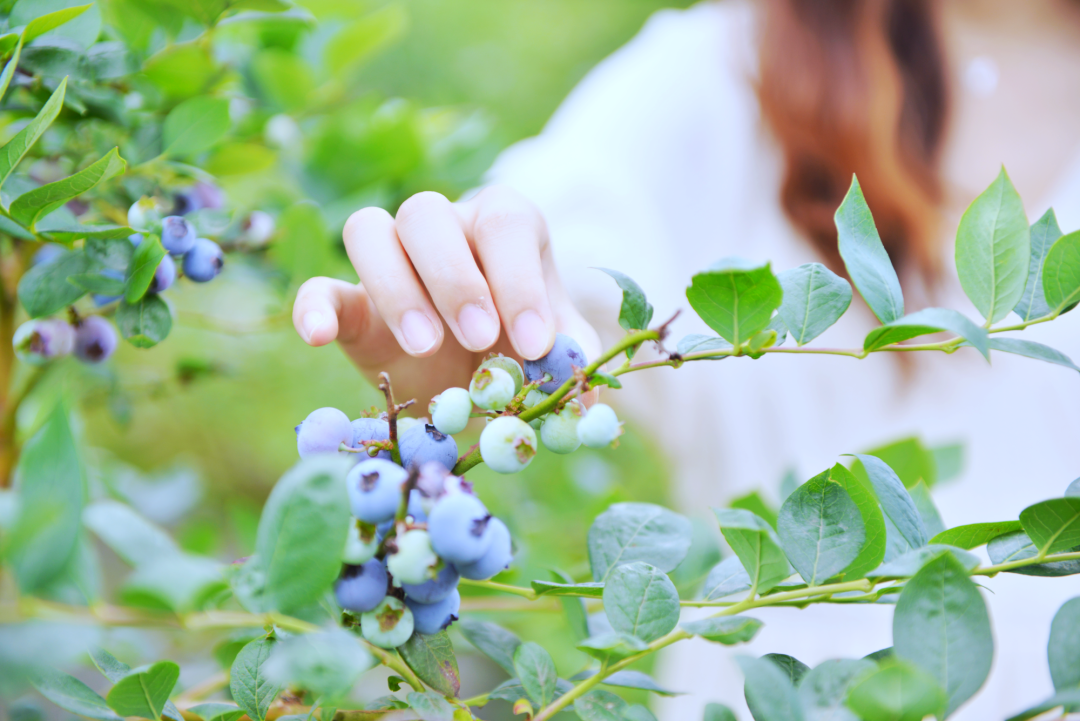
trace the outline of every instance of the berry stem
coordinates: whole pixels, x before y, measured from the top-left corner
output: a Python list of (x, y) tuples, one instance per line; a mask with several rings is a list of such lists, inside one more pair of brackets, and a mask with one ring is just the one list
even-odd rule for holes
[(393, 462), (401, 465), (401, 459), (398, 441), (397, 418), (400, 412), (415, 403), (415, 398), (400, 404), (395, 404), (389, 373), (381, 372), (378, 377), (380, 381), (378, 388), (384, 393), (387, 411), (389, 430), (389, 438), (391, 445), (390, 451)]

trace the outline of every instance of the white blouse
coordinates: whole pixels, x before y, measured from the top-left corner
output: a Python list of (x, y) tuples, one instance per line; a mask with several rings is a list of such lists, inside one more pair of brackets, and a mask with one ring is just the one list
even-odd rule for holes
[[(691, 311), (684, 295), (691, 275), (727, 255), (772, 262), (776, 272), (819, 259), (786, 219), (778, 200), (782, 169), (778, 148), (763, 127), (754, 88), (754, 9), (742, 0), (656, 13), (636, 38), (594, 69), (569, 96), (538, 137), (519, 142), (500, 157), (488, 179), (515, 187), (540, 207), (548, 222), (561, 271), (570, 291), (608, 346), (618, 335), (618, 288), (596, 265), (622, 270), (639, 282), (656, 308), (654, 323), (681, 309), (669, 346), (687, 333), (712, 333)], [(688, 515), (710, 519), (708, 508), (762, 486), (775, 500), (780, 476), (793, 466), (803, 481), (849, 454), (915, 434), (931, 445), (961, 440), (966, 446), (962, 478), (935, 490), (934, 496), (946, 526), (1016, 518), (1025, 505), (1061, 495), (1080, 470), (1080, 378), (1074, 370), (995, 352), (989, 365), (971, 348), (953, 355), (914, 353), (906, 376), (891, 353), (858, 360), (841, 357), (771, 355), (656, 369), (622, 377), (624, 389), (607, 398), (659, 443), (670, 459), (678, 507)], [(721, 701), (748, 720), (736, 654), (787, 653), (812, 666), (830, 658), (859, 657), (892, 644), (892, 606), (755, 610), (765, 626), (751, 644), (731, 649), (697, 639), (676, 645), (663, 653), (660, 673), (663, 684), (688, 695), (659, 699), (654, 706), (663, 721), (697, 719), (707, 701)], [(1006, 574), (984, 581), (996, 639), (993, 669), (984, 689), (952, 718), (965, 720), (1004, 718), (1052, 694), (1045, 649), (1052, 615), (1064, 600), (1080, 592), (1078, 577), (1050, 579)], [(1052, 205), (1064, 230), (1080, 228), (1080, 161), (1079, 157), (1048, 198), (1026, 198), (1031, 222)], [(1023, 332), (1022, 337), (1047, 343), (1080, 362), (1080, 311)], [(876, 322), (858, 298), (844, 318), (813, 344), (855, 349)], [(956, 218), (942, 242), (950, 284), (938, 289), (937, 305), (955, 308), (981, 321), (955, 280), (952, 243)]]

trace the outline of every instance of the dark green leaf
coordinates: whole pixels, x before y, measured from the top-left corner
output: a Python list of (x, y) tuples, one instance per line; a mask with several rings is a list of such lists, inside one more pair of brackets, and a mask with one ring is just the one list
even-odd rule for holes
[(1048, 346), (1034, 341), (1003, 337), (990, 338), (989, 345), (991, 349), (1014, 354), (1063, 366), (1080, 372), (1080, 369), (1069, 357), (1057, 350)]
[(1006, 721), (1026, 721), (1047, 712), (1060, 707), (1067, 712), (1074, 712), (1080, 709), (1080, 689), (1070, 689), (1057, 693), (1045, 701), (1017, 715), (1011, 717)]
[(188, 711), (197, 715), (205, 721), (235, 721), (246, 712), (235, 705), (217, 702), (207, 702), (190, 707)]
[(141, 348), (149, 348), (164, 340), (172, 329), (172, 316), (168, 304), (158, 295), (144, 296), (136, 305), (121, 302), (117, 308), (114, 318), (122, 336), (135, 346)]
[(641, 652), (647, 648), (647, 644), (639, 638), (630, 634), (611, 632), (591, 637), (578, 644), (577, 648), (587, 654), (604, 662), (609, 662), (613, 663)]
[(617, 565), (638, 561), (643, 561), (667, 573), (679, 565), (688, 552), (692, 535), (691, 523), (682, 516), (660, 506), (646, 503), (618, 503), (612, 505), (597, 518), (589, 529), (588, 542), (589, 559), (594, 579), (603, 582)]
[(1063, 312), (1080, 301), (1080, 231), (1075, 231), (1057, 239), (1051, 247), (1043, 264), (1043, 288), (1046, 302), (1054, 312)]
[(920, 516), (912, 498), (894, 471), (883, 461), (875, 456), (863, 454), (853, 454), (864, 470), (880, 503), (884, 514), (895, 526), (903, 540), (911, 549), (927, 544), (927, 535)]
[(737, 721), (737, 718), (732, 710), (728, 707), (719, 703), (710, 703), (705, 706), (703, 718), (703, 721)]
[(648, 642), (654, 641), (672, 630), (678, 622), (680, 607), (677, 590), (668, 577), (658, 569), (643, 562), (636, 562), (617, 566), (609, 575), (603, 593), (604, 610), (615, 632), (631, 634)]
[(532, 581), (531, 586), (538, 596), (544, 595), (561, 596), (581, 596), (593, 598), (599, 598), (603, 596), (604, 582), (566, 583), (562, 583), (543, 581)]
[(947, 700), (945, 693), (935, 679), (917, 667), (910, 664), (893, 662), (886, 665), (852, 686), (846, 704), (865, 721), (921, 721), (928, 716), (940, 717), (944, 710)]
[(837, 463), (829, 472), (830, 480), (837, 482), (845, 489), (859, 510), (864, 525), (865, 539), (863, 547), (856, 559), (844, 570), (844, 579), (853, 580), (864, 577), (867, 573), (880, 565), (885, 556), (887, 533), (883, 515), (877, 499), (868, 483), (863, 481), (841, 464)]
[[(993, 564), (1007, 563), (1035, 557), (1039, 553), (1028, 535), (1020, 530), (994, 537), (987, 545), (987, 552)], [(1051, 577), (1080, 574), (1080, 560), (1064, 560), (1030, 565), (1011, 569), (1006, 572), (1024, 575)], [(1080, 546), (1068, 550), (1072, 552), (1080, 551)]]
[(791, 494), (780, 509), (777, 532), (785, 552), (792, 565), (810, 586), (819, 585), (848, 567), (859, 555), (865, 542), (865, 528), (858, 508), (843, 487), (829, 480), (827, 471), (808, 481)]
[(525, 642), (520, 644), (514, 652), (513, 663), (516, 676), (536, 709), (546, 707), (555, 697), (557, 674), (554, 662), (549, 653), (541, 646), (533, 642)]
[(110, 296), (117, 296), (123, 294), (125, 287), (124, 282), (114, 277), (107, 276), (100, 273), (74, 274), (68, 277), (67, 281), (88, 292)]
[(31, 317), (35, 318), (50, 315), (75, 302), (85, 294), (86, 290), (68, 281), (68, 276), (84, 274), (95, 269), (95, 265), (81, 250), (65, 251), (49, 262), (32, 267), (20, 279), (18, 287), (18, 296), (23, 306)]
[(819, 263), (809, 263), (781, 273), (777, 277), (783, 289), (783, 301), (778, 310), (784, 324), (798, 345), (804, 345), (818, 336), (837, 321), (849, 307), (852, 297), (852, 291), (849, 283)]
[(509, 631), (495, 624), (470, 618), (460, 619), (458, 626), (467, 640), (477, 649), (509, 673), (514, 674), (513, 656), (516, 649), (521, 643), (520, 639)]
[(750, 577), (744, 568), (739, 558), (735, 556), (731, 556), (713, 567), (706, 578), (701, 596), (702, 600), (711, 601), (748, 590), (753, 586)]
[(738, 557), (750, 578), (752, 584), (758, 594), (766, 592), (791, 574), (791, 567), (771, 526), (759, 517), (745, 510), (713, 508), (722, 532), (726, 540)]
[(738, 258), (726, 258), (704, 272), (694, 275), (686, 294), (690, 304), (707, 325), (733, 345), (740, 346), (768, 326), (774, 311), (781, 305), (783, 290), (768, 264), (758, 266)]
[(1031, 259), (1030, 230), (1021, 199), (1003, 167), (994, 182), (972, 202), (961, 218), (956, 237), (955, 256), (958, 275), (964, 291), (988, 323), (1000, 321), (1013, 309), (1021, 298), (1028, 278)]
[(107, 696), (108, 705), (121, 716), (135, 716), (147, 719), (160, 719), (166, 703), (179, 677), (179, 665), (170, 661), (162, 661), (154, 664), (133, 669), (112, 687)]
[[(684, 356), (695, 353), (703, 353), (717, 351), (726, 351), (734, 348), (730, 343), (722, 338), (697, 334), (692, 334), (684, 337), (677, 343), (677, 352), (680, 356)], [(722, 360), (729, 356), (723, 355), (715, 358), (715, 360)]]
[(0, 75), (0, 99), (1, 101), (6, 93), (18, 64), (24, 40), (20, 35), (17, 40), (12, 54)]
[[(604, 685), (645, 690), (664, 696), (672, 696), (681, 695), (681, 693), (669, 690), (661, 686), (651, 677), (643, 672), (630, 670), (622, 670), (611, 674), (602, 681)], [(594, 669), (588, 669), (571, 677), (570, 681), (580, 681), (591, 677), (598, 672)]]
[(163, 154), (174, 156), (188, 156), (207, 150), (220, 140), (229, 130), (230, 122), (227, 98), (197, 97), (185, 101), (174, 108), (165, 119), (162, 131)]
[(60, 83), (34, 119), (5, 145), (0, 150), (0, 186), (4, 183), (24, 156), (56, 118), (63, 105), (67, 82), (66, 77)]
[(745, 695), (747, 704), (751, 709), (755, 721), (803, 721), (805, 717), (801, 703), (789, 673), (768, 657), (756, 659), (740, 655), (736, 659), (745, 677)]
[(454, 708), (444, 697), (432, 692), (410, 692), (406, 697), (410, 708), (420, 716), (421, 721), (452, 721), (454, 714)]
[(268, 659), (260, 669), (269, 681), (282, 687), (301, 688), (309, 691), (326, 702), (337, 702), (343, 700), (361, 674), (376, 664), (374, 657), (361, 645), (360, 639), (339, 627), (330, 630), (291, 636), (275, 644)]
[(844, 704), (850, 689), (868, 675), (876, 671), (876, 664), (866, 660), (837, 659), (823, 662), (808, 672), (798, 685), (798, 691), (806, 713), (807, 721), (860, 721)]
[(1080, 497), (1067, 497), (1044, 501), (1028, 507), (1021, 512), (1020, 521), (1025, 531), (1034, 543), (1039, 552), (1043, 554), (1054, 553), (1080, 544)]
[(1065, 602), (1056, 613), (1051, 626), (1048, 647), (1048, 662), (1055, 689), (1059, 691), (1080, 687), (1080, 597)]
[(256, 639), (245, 645), (236, 658), (232, 666), (230, 676), (230, 689), (233, 700), (242, 708), (252, 721), (264, 721), (269, 707), (281, 690), (281, 686), (267, 678), (264, 667), (278, 642), (273, 637)]
[(1030, 229), (1030, 242), (1031, 254), (1028, 275), (1023, 294), (1013, 310), (1024, 322), (1049, 315), (1053, 310), (1046, 302), (1044, 293), (1042, 276), (1044, 260), (1052, 245), (1062, 234), (1054, 212), (1051, 207)]
[(683, 630), (706, 639), (728, 645), (749, 642), (763, 625), (761, 621), (747, 616), (723, 616), (706, 618), (701, 620), (684, 622), (680, 625)]
[(91, 7), (93, 3), (85, 5), (70, 7), (38, 16), (29, 22), (23, 30), (23, 42), (28, 43), (80, 15)]
[(929, 544), (908, 551), (866, 574), (868, 578), (906, 578), (914, 576), (926, 565), (931, 561), (946, 553), (950, 553), (966, 570), (970, 571), (979, 565), (979, 558), (958, 548), (942, 545)]
[(64, 673), (50, 669), (41, 669), (31, 678), (35, 688), (45, 697), (61, 708), (74, 714), (102, 721), (119, 721), (120, 717), (112, 711), (104, 699), (76, 678)]
[(810, 671), (809, 667), (790, 655), (775, 653), (770, 653), (762, 657), (762, 659), (768, 660), (776, 665), (787, 675), (792, 686), (797, 687), (801, 684), (803, 677)]
[(158, 266), (167, 253), (157, 235), (147, 235), (135, 250), (127, 275), (127, 284), (124, 299), (126, 304), (133, 305), (139, 302), (146, 294), (153, 280)]
[(990, 623), (985, 604), (977, 587), (951, 553), (945, 553), (923, 567), (905, 586), (899, 597), (894, 615), (893, 628), (894, 649), (898, 657), (914, 663), (935, 678), (945, 691), (948, 699), (947, 714), (951, 714), (981, 687), (990, 671), (994, 648)]
[(114, 270), (123, 272), (127, 269), (134, 254), (134, 247), (127, 237), (112, 239), (95, 238), (88, 235), (83, 247), (83, 252), (95, 264)]
[(582, 721), (624, 721), (623, 714), (628, 707), (627, 703), (617, 695), (602, 689), (595, 689), (574, 700), (574, 710)]
[(460, 690), (460, 676), (456, 657), (449, 635), (445, 629), (435, 634), (426, 634), (414, 633), (407, 642), (397, 649), (407, 664), (426, 685), (445, 695), (456, 696)]
[(989, 359), (989, 338), (986, 330), (978, 326), (957, 311), (939, 308), (927, 308), (872, 330), (864, 339), (864, 350), (871, 351), (920, 336), (945, 331), (949, 331), (964, 339), (985, 357)]
[(930, 544), (938, 544), (949, 545), (968, 550), (984, 545), (997, 536), (1021, 530), (1022, 526), (1019, 521), (1003, 521), (971, 524), (960, 526), (941, 532), (930, 539)]
[(853, 176), (852, 185), (835, 214), (834, 220), (838, 231), (839, 250), (850, 278), (876, 317), (883, 323), (890, 323), (904, 316), (904, 301), (897, 274), (883, 245), (857, 179)]
[(635, 281), (621, 272), (605, 268), (596, 268), (612, 277), (623, 292), (619, 318), (619, 324), (626, 331), (642, 330), (647, 329), (652, 319), (654, 308), (649, 304), (643, 291)]
[(125, 170), (126, 162), (119, 155), (117, 147), (103, 157), (72, 176), (50, 183), (29, 191), (19, 196), (12, 202), (9, 210), (12, 218), (27, 227), (33, 229), (37, 221), (66, 203)]

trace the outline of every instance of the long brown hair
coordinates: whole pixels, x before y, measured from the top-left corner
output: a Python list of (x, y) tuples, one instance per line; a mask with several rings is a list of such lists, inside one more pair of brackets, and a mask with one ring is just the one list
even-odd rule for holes
[(927, 280), (936, 275), (939, 254), (936, 245), (938, 207), (941, 195), (938, 165), (949, 100), (944, 57), (938, 38), (933, 0), (763, 0), (765, 11), (760, 47), (759, 100), (765, 120), (777, 138), (787, 164), (780, 197), (786, 213), (834, 269), (839, 265), (833, 216), (851, 182), (852, 173), (857, 174), (885, 246), (897, 268)]

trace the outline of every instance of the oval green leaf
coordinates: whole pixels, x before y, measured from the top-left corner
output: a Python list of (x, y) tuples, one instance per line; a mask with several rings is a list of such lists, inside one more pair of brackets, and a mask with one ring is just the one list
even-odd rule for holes
[(810, 586), (819, 585), (848, 567), (858, 556), (864, 546), (866, 535), (859, 508), (840, 484), (830, 481), (826, 472), (798, 487), (783, 504), (778, 515), (777, 533), (789, 561)]
[(783, 323), (798, 345), (804, 345), (818, 336), (837, 321), (849, 307), (852, 297), (851, 285), (820, 263), (809, 263), (781, 273), (777, 277), (783, 290), (783, 300), (778, 310)]
[(733, 345), (740, 346), (769, 325), (773, 313), (782, 303), (783, 291), (769, 264), (757, 266), (745, 260), (733, 257), (723, 259), (708, 270), (693, 276), (691, 285), (686, 292), (689, 303), (707, 325)]
[(850, 278), (876, 317), (883, 323), (890, 323), (904, 316), (904, 301), (897, 274), (881, 240), (857, 178), (853, 176), (851, 187), (833, 217), (838, 233), (839, 252), (844, 262)]
[(604, 610), (615, 632), (630, 634), (650, 643), (668, 633), (677, 625), (680, 608), (678, 593), (670, 579), (658, 569), (643, 562), (635, 562), (616, 567), (609, 576), (603, 592)]

